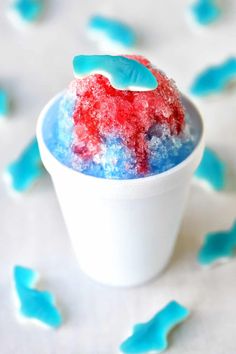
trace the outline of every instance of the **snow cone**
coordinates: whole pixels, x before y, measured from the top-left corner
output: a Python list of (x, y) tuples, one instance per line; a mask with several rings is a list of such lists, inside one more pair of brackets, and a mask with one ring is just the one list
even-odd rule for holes
[(147, 59), (137, 56), (118, 56), (100, 55), (88, 56), (82, 55), (74, 58), (74, 70), (75, 78), (66, 90), (51, 100), (42, 111), (38, 121), (37, 134), (42, 160), (52, 179), (64, 217), (81, 269), (92, 278), (102, 283), (117, 286), (132, 286), (141, 284), (153, 278), (165, 268), (173, 251), (184, 209), (185, 202), (192, 176), (201, 159), (203, 150), (203, 127), (201, 118), (197, 110), (188, 99), (180, 95), (173, 81), (167, 78), (165, 74), (152, 66)]

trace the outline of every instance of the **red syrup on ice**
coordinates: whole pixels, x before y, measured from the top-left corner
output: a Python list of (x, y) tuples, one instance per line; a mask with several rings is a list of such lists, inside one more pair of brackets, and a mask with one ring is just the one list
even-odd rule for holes
[(149, 160), (149, 153), (150, 155), (148, 141), (152, 135), (158, 135), (161, 130), (156, 127), (164, 127), (170, 136), (177, 136), (184, 131), (185, 123), (185, 113), (180, 99), (180, 95), (173, 81), (169, 79), (160, 71), (152, 67), (151, 63), (147, 59), (137, 56), (130, 56), (130, 58), (137, 60), (146, 66), (155, 76), (158, 82), (158, 86), (155, 90), (149, 91), (134, 91), (118, 90), (112, 87), (108, 79), (100, 74), (96, 74), (88, 76), (82, 79), (74, 79), (68, 88), (75, 97), (73, 117), (74, 129), (74, 140), (72, 144), (73, 152), (82, 160), (86, 161), (93, 160), (95, 156), (100, 154), (108, 139), (115, 137), (128, 149), (135, 158), (136, 169), (137, 175), (144, 175), (148, 174), (150, 169)]

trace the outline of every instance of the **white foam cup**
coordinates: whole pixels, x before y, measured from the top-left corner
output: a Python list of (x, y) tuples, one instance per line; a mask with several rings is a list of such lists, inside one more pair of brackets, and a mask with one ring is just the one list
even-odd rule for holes
[(73, 246), (81, 268), (87, 275), (101, 283), (116, 286), (134, 286), (147, 282), (156, 276), (165, 268), (169, 261), (173, 251), (184, 210), (185, 202), (193, 174), (201, 159), (204, 145), (203, 140), (203, 124), (200, 116), (194, 105), (186, 97), (181, 98), (190, 118), (190, 123), (199, 133), (197, 145), (189, 156), (182, 162), (173, 168), (163, 173), (148, 177), (128, 180), (115, 180), (98, 178), (80, 173), (64, 165), (56, 159), (50, 151), (46, 142), (52, 132), (57, 116), (59, 102), (62, 94), (59, 94), (48, 103), (40, 115), (37, 128), (37, 136), (42, 160), (52, 179)]

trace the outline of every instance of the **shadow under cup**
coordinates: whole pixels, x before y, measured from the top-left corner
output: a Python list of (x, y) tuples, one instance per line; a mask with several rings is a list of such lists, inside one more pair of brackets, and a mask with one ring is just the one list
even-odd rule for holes
[(135, 286), (146, 282), (158, 275), (166, 266), (172, 254), (183, 214), (187, 194), (193, 174), (201, 159), (204, 147), (203, 138), (203, 122), (196, 108), (186, 97), (182, 96), (182, 101), (189, 118), (191, 127), (197, 132), (197, 143), (191, 154), (181, 163), (167, 171), (153, 176), (127, 180), (118, 180), (106, 179), (90, 176), (76, 171), (64, 165), (56, 159), (50, 151), (50, 144), (53, 140), (54, 132), (58, 115), (59, 105), (63, 93), (60, 93), (47, 104), (40, 115), (37, 128), (37, 136), (42, 160), (52, 179), (70, 237), (81, 268), (90, 277), (104, 284), (116, 286)]

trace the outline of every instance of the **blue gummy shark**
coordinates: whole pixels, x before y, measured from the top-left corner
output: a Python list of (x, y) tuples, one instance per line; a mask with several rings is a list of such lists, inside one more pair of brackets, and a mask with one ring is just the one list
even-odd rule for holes
[(178, 303), (174, 301), (169, 303), (148, 322), (134, 326), (132, 335), (126, 340), (121, 344), (120, 349), (123, 353), (130, 354), (134, 354), (154, 352), (161, 352), (168, 348), (168, 342), (167, 338), (169, 333), (176, 325), (180, 323), (187, 318), (189, 314), (189, 310), (184, 307)]
[(38, 278), (38, 274), (34, 271), (30, 269), (19, 266), (14, 267), (14, 279), (16, 292), (20, 303), (20, 313), (25, 317), (32, 319), (37, 320), (50, 327), (54, 327), (55, 328), (60, 326), (62, 322), (62, 317), (58, 310), (55, 306), (55, 302), (53, 297), (51, 293), (45, 291), (41, 291), (34, 289), (35, 284)]
[(7, 92), (4, 90), (0, 89), (0, 118), (2, 118), (6, 117), (9, 113), (9, 98)]
[(218, 191), (222, 190), (224, 189), (226, 184), (227, 170), (226, 165), (217, 155), (213, 150), (208, 147), (206, 147), (204, 151), (203, 157), (201, 162), (198, 168), (195, 173), (195, 176), (199, 179), (205, 181), (214, 189)]
[(126, 48), (130, 48), (134, 46), (136, 42), (136, 36), (134, 32), (129, 26), (124, 23), (120, 21), (102, 16), (98, 15), (94, 16), (89, 20), (88, 27), (89, 30), (96, 33), (96, 32), (103, 35), (104, 39), (107, 39), (115, 44), (116, 43)]
[(201, 25), (206, 25), (211, 24), (211, 23), (216, 21), (221, 15), (221, 10), (218, 4), (218, 0), (196, 0), (196, 1), (191, 7), (191, 11), (194, 18), (196, 22), (197, 22)]
[(27, 22), (33, 22), (38, 19), (38, 18), (41, 14), (43, 9), (43, 0), (15, 0), (15, 1), (12, 6), (12, 10), (13, 10), (19, 15), (21, 19)]
[(97, 73), (98, 74), (102, 74), (110, 80), (112, 86), (117, 89), (123, 90), (144, 91), (153, 90), (157, 88), (158, 84), (157, 80), (150, 70), (142, 64), (135, 60), (127, 58), (123, 56), (99, 55), (79, 55), (74, 58), (73, 62), (74, 72), (75, 76), (79, 78), (89, 75)]
[(226, 89), (236, 78), (236, 58), (233, 57), (226, 60), (221, 64), (217, 66), (212, 66), (206, 69), (196, 77), (190, 89), (192, 94), (199, 97), (214, 94), (220, 93)]
[(202, 265), (210, 265), (218, 261), (228, 258), (233, 257), (236, 249), (236, 221), (230, 230), (226, 231), (221, 231), (207, 234), (204, 241), (203, 245), (198, 254), (198, 262)]
[(8, 165), (6, 169), (6, 173), (10, 180), (11, 186), (14, 191), (19, 192), (23, 192), (30, 188), (44, 173), (44, 168), (42, 164), (38, 146), (37, 140), (35, 137), (21, 154), (17, 160)]

